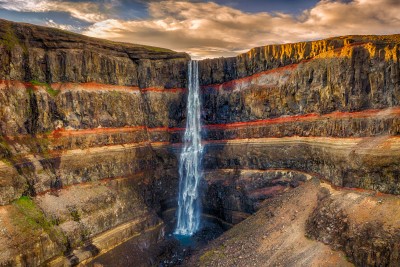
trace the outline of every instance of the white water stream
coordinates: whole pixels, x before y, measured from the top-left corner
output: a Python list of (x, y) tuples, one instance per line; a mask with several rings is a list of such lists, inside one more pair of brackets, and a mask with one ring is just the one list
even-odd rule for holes
[(199, 95), (199, 88), (198, 65), (198, 61), (190, 61), (188, 69), (188, 87), (189, 89), (187, 105), (187, 114), (186, 127), (184, 137), (184, 146), (180, 156), (179, 169), (180, 180), (178, 201), (177, 224), (174, 234), (178, 235), (191, 236), (199, 229), (201, 212), (200, 211), (199, 185), (202, 175), (201, 164), (201, 160), (203, 148), (201, 142), (200, 102)]

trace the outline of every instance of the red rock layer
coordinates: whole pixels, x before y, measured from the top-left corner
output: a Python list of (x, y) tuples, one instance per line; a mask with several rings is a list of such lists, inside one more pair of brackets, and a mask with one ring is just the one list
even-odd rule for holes
[(0, 90), (4, 90), (11, 87), (20, 88), (24, 87), (36, 90), (40, 88), (45, 88), (48, 86), (55, 90), (65, 91), (74, 90), (97, 91), (117, 91), (130, 92), (134, 91), (147, 92), (174, 93), (180, 93), (188, 91), (186, 88), (162, 88), (154, 87), (144, 88), (140, 88), (137, 86), (128, 86), (105, 84), (97, 83), (93, 82), (81, 83), (72, 83), (68, 82), (64, 83), (57, 83), (47, 84), (43, 83), (27, 82), (11, 80), (0, 80)]
[(259, 126), (292, 122), (301, 122), (321, 120), (330, 119), (340, 119), (363, 118), (375, 118), (392, 117), (396, 117), (400, 116), (400, 107), (392, 107), (394, 108), (380, 109), (375, 109), (353, 112), (344, 112), (336, 111), (330, 114), (320, 115), (315, 113), (300, 115), (288, 116), (284, 116), (276, 118), (261, 120), (242, 122), (231, 123), (223, 124), (213, 124), (205, 125), (204, 128), (212, 130), (217, 129), (225, 129), (246, 127)]

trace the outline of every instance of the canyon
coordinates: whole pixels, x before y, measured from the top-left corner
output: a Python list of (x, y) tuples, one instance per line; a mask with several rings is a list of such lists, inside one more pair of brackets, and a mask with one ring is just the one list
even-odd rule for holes
[[(203, 213), (231, 229), (205, 247), (195, 252), (183, 264), (190, 266), (311, 266), (399, 266), (400, 259), (400, 35), (382, 36), (345, 36), (316, 41), (258, 47), (236, 57), (202, 60), (198, 62), (200, 87), (204, 178), (201, 184)], [(94, 265), (97, 258), (130, 241), (143, 237), (145, 248), (164, 239), (175, 213), (179, 183), (178, 165), (186, 119), (189, 55), (167, 49), (96, 39), (56, 29), (0, 20), (0, 266), (55, 266)], [(143, 267), (155, 263), (144, 262)]]

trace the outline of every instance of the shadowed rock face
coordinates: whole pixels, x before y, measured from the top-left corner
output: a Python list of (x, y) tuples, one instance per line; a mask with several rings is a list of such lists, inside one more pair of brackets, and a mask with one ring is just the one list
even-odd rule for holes
[[(147, 229), (155, 227), (161, 222), (156, 213), (161, 211), (161, 204), (175, 199), (178, 183), (176, 150), (168, 147), (170, 136), (168, 129), (172, 127), (183, 127), (185, 116), (186, 74), (188, 55), (165, 49), (104, 41), (37, 26), (0, 21), (0, 47), (1, 53), (0, 84), (0, 159), (0, 218), (2, 222), (0, 264), (62, 265), (82, 262), (92, 256), (102, 252)], [(21, 195), (31, 196), (30, 200), (20, 199)]]
[(186, 70), (185, 66), (190, 57), (184, 53), (178, 53), (167, 49), (138, 45), (119, 43), (84, 36), (62, 31), (57, 29), (17, 23), (1, 20), (1, 49), (2, 53), (0, 75), (2, 79), (25, 81), (35, 80), (48, 83), (61, 82), (95, 82), (107, 84), (138, 86), (142, 88), (152, 87), (179, 88), (185, 87), (186, 81)]
[[(395, 207), (399, 202), (400, 198), (393, 198), (390, 196), (383, 196), (379, 198), (364, 195), (357, 192), (345, 194), (341, 198), (331, 195), (331, 191), (323, 187), (318, 194), (318, 205), (308, 219), (306, 226), (307, 236), (329, 245), (335, 249), (343, 250), (356, 266), (396, 266), (400, 260), (399, 255), (399, 248), (400, 232), (398, 227), (388, 226), (394, 223), (392, 218), (398, 217), (398, 211)], [(346, 210), (352, 206), (352, 212)], [(353, 205), (347, 204), (353, 201)], [(343, 201), (348, 205), (343, 205)]]
[[(32, 262), (36, 265), (81, 262), (118, 244), (139, 232), (160, 227), (158, 213), (175, 206), (178, 183), (177, 164), (186, 117), (187, 75), (188, 55), (165, 49), (100, 40), (52, 29), (0, 20), (0, 206), (0, 220), (4, 223), (0, 231), (0, 244), (6, 244), (0, 255), (0, 264), (16, 265)], [(202, 88), (202, 116), (205, 151), (203, 163), (205, 171), (203, 206), (205, 211), (229, 223), (237, 223), (259, 209), (261, 201), (298, 187), (311, 176), (330, 181), (335, 185), (376, 190), (385, 193), (400, 194), (400, 142), (399, 35), (389, 36), (351, 36), (304, 43), (260, 47), (234, 58), (204, 60), (199, 62)], [(314, 232), (312, 238), (324, 240), (324, 232)], [(340, 240), (331, 242), (343, 246)], [(346, 252), (353, 253), (357, 245)], [(31, 196), (29, 201), (20, 196)], [(314, 221), (323, 218), (317, 214)], [(97, 243), (90, 242), (95, 236)]]

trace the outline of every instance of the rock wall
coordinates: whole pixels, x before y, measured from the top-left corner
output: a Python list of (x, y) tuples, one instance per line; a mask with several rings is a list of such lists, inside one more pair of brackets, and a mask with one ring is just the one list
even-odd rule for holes
[(90, 82), (119, 85), (136, 86), (143, 88), (157, 87), (164, 88), (184, 88), (186, 83), (186, 68), (181, 67), (186, 64), (190, 57), (184, 53), (179, 53), (166, 49), (139, 45), (119, 43), (88, 37), (52, 28), (46, 28), (27, 24), (17, 23), (1, 20), (0, 40), (2, 53), (0, 75), (2, 79), (25, 81), (35, 80), (48, 83), (65, 82), (85, 83)]
[[(340, 262), (343, 256), (334, 259), (329, 257), (317, 258), (325, 253), (306, 247), (311, 244), (298, 245), (303, 241), (290, 242), (305, 235), (293, 236), (296, 232), (305, 232), (308, 237), (326, 244), (335, 250), (343, 251), (349, 260), (357, 266), (398, 265), (398, 228), (390, 222), (398, 215), (390, 212), (381, 217), (384, 207), (377, 217), (366, 215), (349, 217), (357, 205), (358, 211), (369, 210), (367, 214), (374, 214), (368, 205), (352, 198), (354, 205), (341, 195), (334, 201), (328, 197), (310, 209), (311, 214), (296, 214), (307, 200), (296, 202), (289, 191), (302, 185), (311, 176), (340, 187), (349, 187), (368, 195), (376, 192), (399, 195), (400, 191), (400, 69), (399, 65), (400, 45), (400, 35), (388, 36), (349, 36), (313, 42), (260, 47), (234, 58), (205, 60), (200, 62), (202, 91), (204, 133), (206, 146), (204, 160), (206, 183), (205, 207), (212, 213), (231, 223), (237, 223), (259, 209), (265, 199), (268, 205), (276, 203), (275, 197), (281, 198), (287, 211), (275, 217), (276, 209), (268, 211), (261, 209), (257, 214), (226, 233), (200, 256), (195, 255), (189, 265), (197, 266), (259, 264), (282, 265), (338, 265), (345, 266), (346, 262)], [(300, 215), (308, 222), (297, 224), (294, 219)], [(396, 206), (399, 197), (393, 197), (393, 201), (391, 209)], [(268, 229), (260, 241), (261, 229)], [(270, 226), (283, 217), (276, 227)], [(283, 228), (288, 221), (289, 232)], [(288, 206), (293, 200), (294, 206)]]
[(243, 169), (266, 170), (273, 168), (295, 170), (314, 173), (338, 186), (353, 187), (376, 190), (387, 193), (400, 194), (400, 159), (399, 148), (400, 118), (399, 114), (400, 96), (399, 34), (391, 36), (348, 36), (312, 42), (282, 45), (275, 45), (256, 48), (234, 58), (206, 60), (200, 62), (202, 91), (204, 133), (209, 144), (205, 158), (205, 165), (208, 170), (223, 169)]
[(112, 247), (135, 235), (160, 224), (159, 212), (163, 203), (175, 198), (178, 182), (176, 149), (169, 147), (172, 130), (183, 126), (185, 118), (186, 72), (189, 55), (160, 48), (110, 42), (37, 26), (0, 21), (0, 66), (0, 219), (1, 223), (0, 236), (0, 266), (37, 266), (42, 265), (61, 266), (79, 263)]

